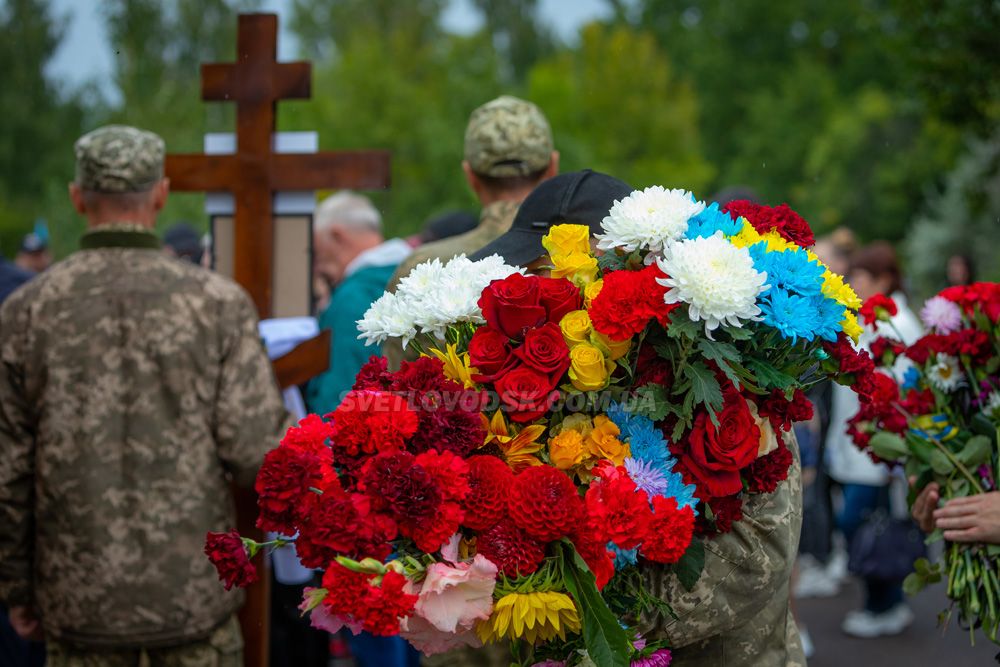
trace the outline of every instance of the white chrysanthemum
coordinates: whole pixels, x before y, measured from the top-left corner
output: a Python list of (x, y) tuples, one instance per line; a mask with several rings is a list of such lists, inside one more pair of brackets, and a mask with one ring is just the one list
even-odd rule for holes
[(395, 293), (404, 298), (419, 298), (441, 283), (445, 273), (444, 266), (440, 259), (436, 258), (416, 265), (409, 274), (400, 280)]
[(984, 405), (984, 411), (987, 416), (995, 420), (1000, 418), (1000, 392), (994, 390), (988, 397)]
[(696, 201), (690, 192), (680, 189), (668, 190), (660, 186), (653, 186), (641, 191), (635, 191), (623, 199), (614, 203), (609, 213), (602, 221), (603, 234), (598, 234), (598, 248), (605, 250), (620, 248), (628, 252), (644, 248), (657, 253), (674, 241), (682, 239), (686, 233), (689, 219), (705, 209), (704, 203)]
[(928, 369), (927, 376), (932, 386), (943, 392), (950, 393), (966, 384), (958, 359), (953, 356), (945, 354), (938, 354), (934, 364)]
[(386, 292), (374, 302), (366, 312), (363, 318), (356, 323), (360, 332), (359, 339), (365, 340), (366, 345), (379, 344), (389, 338), (402, 338), (405, 346), (416, 334), (415, 324), (412, 312), (405, 305), (405, 300), (398, 297), (398, 295)]
[(756, 271), (748, 250), (736, 247), (724, 238), (720, 231), (713, 236), (682, 241), (672, 244), (665, 249), (664, 256), (657, 261), (659, 267), (668, 277), (656, 281), (669, 288), (663, 299), (669, 304), (681, 302), (689, 304), (689, 316), (694, 321), (704, 321), (707, 334), (724, 324), (740, 328), (743, 320), (758, 320), (761, 312), (756, 303), (758, 295), (769, 288), (766, 274)]

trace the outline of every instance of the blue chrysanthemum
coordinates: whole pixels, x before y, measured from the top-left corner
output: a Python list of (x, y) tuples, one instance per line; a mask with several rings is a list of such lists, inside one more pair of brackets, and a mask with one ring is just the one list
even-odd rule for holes
[(718, 231), (722, 231), (725, 236), (734, 236), (742, 230), (742, 223), (734, 219), (728, 214), (720, 211), (718, 203), (713, 203), (697, 215), (689, 219), (686, 234), (686, 239), (705, 238), (711, 237)]
[(907, 391), (918, 388), (921, 375), (920, 372), (915, 365), (909, 365), (906, 369), (903, 375), (900, 390)]
[(837, 335), (843, 328), (842, 324), (845, 314), (845, 308), (835, 300), (821, 294), (810, 297), (811, 306), (814, 314), (815, 324), (815, 336), (832, 342), (836, 341)]
[(822, 293), (824, 267), (810, 258), (806, 251), (798, 248), (781, 251), (767, 251), (767, 242), (761, 242), (750, 247), (749, 251), (754, 263), (756, 270), (767, 273), (768, 283), (774, 288), (779, 288), (804, 297)]
[(814, 340), (819, 323), (816, 316), (815, 305), (810, 298), (788, 293), (785, 289), (772, 287), (765, 298), (760, 301), (763, 323), (776, 329), (783, 337), (791, 340), (793, 345), (800, 337), (809, 340)]
[(667, 484), (665, 491), (662, 496), (675, 499), (679, 508), (690, 507), (696, 516), (698, 516), (697, 505), (699, 501), (696, 495), (696, 486), (684, 483), (682, 475), (677, 472), (672, 471), (666, 474)]
[(635, 566), (637, 563), (638, 548), (626, 550), (622, 549), (609, 541), (607, 549), (614, 553), (614, 567), (616, 572), (629, 566)]

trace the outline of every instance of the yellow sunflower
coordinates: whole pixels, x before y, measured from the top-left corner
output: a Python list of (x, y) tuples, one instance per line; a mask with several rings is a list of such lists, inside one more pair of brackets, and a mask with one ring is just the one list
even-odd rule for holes
[(489, 619), (476, 624), (476, 633), (483, 643), (491, 643), (506, 639), (525, 639), (531, 644), (552, 639), (557, 636), (562, 640), (566, 640), (566, 633), (578, 634), (582, 628), (578, 612), (571, 598), (564, 593), (553, 591), (546, 592), (512, 593), (505, 595), (495, 603), (493, 612)]

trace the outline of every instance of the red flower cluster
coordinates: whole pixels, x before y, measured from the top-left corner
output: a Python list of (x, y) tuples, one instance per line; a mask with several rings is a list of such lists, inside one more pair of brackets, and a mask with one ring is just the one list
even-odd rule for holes
[(508, 510), (512, 521), (528, 535), (544, 543), (559, 539), (569, 534), (578, 522), (582, 513), (582, 504), (574, 484), (566, 474), (556, 468), (542, 465), (527, 468), (516, 476), (510, 488)]
[(621, 549), (632, 549), (639, 545), (649, 530), (652, 514), (647, 494), (637, 488), (635, 484), (628, 476), (624, 468), (610, 465), (602, 465), (596, 471), (600, 482), (592, 483), (585, 496), (587, 508), (588, 530), (601, 534), (606, 542), (611, 541)]
[(402, 449), (408, 439), (416, 433), (419, 421), (416, 413), (402, 396), (383, 391), (362, 390), (349, 392), (335, 411), (328, 416), (333, 422), (331, 438), (337, 464), (353, 465), (365, 455)]
[(543, 544), (515, 525), (509, 518), (505, 518), (478, 536), (477, 541), (478, 552), (497, 566), (499, 571), (509, 577), (528, 575), (536, 571), (545, 557)]
[(982, 330), (969, 328), (946, 334), (927, 334), (906, 349), (906, 356), (921, 365), (927, 362), (931, 353), (938, 354), (947, 354), (953, 356), (967, 356), (977, 363), (987, 362), (993, 354), (993, 349), (989, 334)]
[(853, 379), (851, 387), (862, 403), (870, 402), (875, 389), (873, 376), (875, 369), (874, 361), (866, 351), (856, 350), (847, 336), (841, 332), (834, 343), (824, 342), (823, 347), (826, 353), (830, 355), (836, 367), (836, 371), (848, 380)]
[(650, 320), (655, 318), (666, 326), (670, 313), (681, 304), (665, 304), (663, 298), (667, 288), (657, 283), (656, 279), (666, 277), (654, 263), (639, 271), (616, 271), (605, 274), (603, 288), (591, 305), (589, 312), (594, 329), (616, 341), (623, 341), (643, 331)]
[(898, 309), (896, 303), (889, 297), (883, 294), (876, 294), (864, 301), (859, 311), (859, 317), (866, 325), (870, 325), (879, 320), (887, 321), (898, 313)]
[(370, 499), (362, 494), (345, 492), (338, 483), (327, 486), (300, 520), (296, 549), (303, 566), (320, 569), (340, 555), (356, 558), (372, 557), (382, 559), (388, 557), (392, 551), (389, 542), (397, 536), (397, 525), (390, 517), (373, 511)]
[(768, 418), (773, 428), (777, 431), (789, 431), (794, 423), (809, 420), (813, 417), (813, 404), (802, 390), (796, 388), (791, 401), (787, 399), (784, 392), (779, 390), (774, 390), (766, 398), (757, 401), (757, 407), (760, 415)]
[(514, 481), (514, 475), (510, 467), (498, 458), (493, 456), (477, 455), (466, 460), (469, 470), (468, 483), (470, 490), (464, 501), (465, 517), (463, 525), (474, 530), (484, 530), (493, 526), (506, 514), (507, 501)]
[(994, 323), (1000, 322), (1000, 283), (977, 282), (970, 285), (949, 287), (941, 292), (941, 296), (957, 304), (970, 316), (974, 315), (977, 308), (983, 313)]
[(691, 480), (698, 488), (698, 496), (703, 499), (738, 494), (743, 488), (740, 471), (755, 460), (759, 447), (761, 433), (745, 399), (736, 391), (727, 391), (723, 408), (717, 416), (719, 427), (715, 425), (705, 411), (699, 413), (686, 437), (671, 448), (690, 475)]
[(894, 363), (897, 357), (906, 350), (906, 346), (899, 341), (882, 336), (875, 339), (870, 346), (872, 356), (876, 365), (880, 367), (891, 367)]
[(749, 491), (756, 494), (767, 493), (773, 493), (781, 482), (787, 479), (790, 467), (793, 463), (793, 456), (791, 452), (784, 444), (779, 442), (778, 448), (764, 456), (757, 459), (750, 465), (747, 475)]
[(291, 446), (280, 446), (267, 453), (255, 481), (255, 490), (258, 495), (259, 516), (256, 523), (258, 528), (292, 536), (297, 530), (296, 526), (313, 495), (310, 489), (322, 484), (324, 463), (317, 454)]
[(668, 564), (675, 563), (684, 555), (692, 539), (695, 522), (693, 511), (690, 507), (679, 508), (675, 499), (656, 495), (652, 501), (653, 511), (650, 523), (640, 548), (640, 553), (651, 561)]
[(867, 448), (872, 434), (879, 429), (900, 434), (904, 433), (907, 428), (906, 417), (895, 407), (899, 402), (899, 391), (895, 380), (885, 373), (876, 371), (871, 376), (873, 388), (866, 401), (862, 402), (859, 410), (855, 415), (848, 419), (847, 432), (857, 446), (863, 449)]
[(713, 517), (711, 522), (703, 515), (699, 515), (697, 522), (697, 529), (699, 533), (708, 534), (716, 533), (723, 534), (730, 532), (734, 523), (740, 521), (743, 515), (743, 499), (737, 495), (708, 499), (708, 505)]
[(400, 620), (412, 614), (419, 596), (405, 592), (409, 581), (403, 575), (391, 570), (382, 575), (380, 584), (375, 584), (375, 575), (355, 572), (333, 561), (323, 575), (323, 587), (331, 593), (323, 598), (323, 603), (331, 614), (352, 619), (360, 623), (365, 631), (377, 636), (396, 636), (400, 630)]
[(582, 299), (579, 288), (567, 280), (513, 274), (507, 278), (495, 281), (484, 291), (479, 301), (487, 326), (476, 330), (469, 344), (470, 364), (479, 371), (474, 379), (479, 382), (495, 382), (494, 387), (511, 419), (518, 422), (532, 421), (545, 414), (559, 397), (556, 388), (570, 364), (569, 351), (558, 325), (564, 315), (581, 307)]
[(722, 207), (723, 211), (729, 213), (734, 220), (742, 217), (746, 218), (759, 234), (764, 234), (771, 231), (776, 231), (783, 238), (804, 248), (811, 247), (816, 242), (813, 233), (807, 222), (786, 204), (774, 207), (758, 204), (748, 200), (735, 200)]
[(218, 572), (220, 579), (225, 585), (226, 590), (230, 590), (234, 585), (238, 587), (245, 587), (257, 581), (258, 576), (254, 566), (250, 563), (249, 556), (242, 540), (237, 531), (233, 530), (228, 533), (220, 533), (208, 532), (206, 536), (205, 553), (216, 568)]

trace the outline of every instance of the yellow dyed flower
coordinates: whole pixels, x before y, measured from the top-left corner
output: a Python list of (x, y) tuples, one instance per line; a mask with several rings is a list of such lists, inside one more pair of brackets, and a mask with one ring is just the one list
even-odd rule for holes
[(538, 424), (527, 425), (518, 432), (512, 425), (508, 426), (502, 411), (498, 409), (491, 419), (487, 419), (486, 414), (481, 414), (484, 429), (488, 432), (484, 444), (495, 442), (501, 450), (508, 465), (516, 472), (530, 466), (541, 465), (541, 461), (534, 455), (544, 446), (538, 439), (545, 433), (545, 426)]
[(549, 439), (549, 459), (555, 467), (561, 470), (569, 470), (578, 466), (583, 462), (586, 452), (584, 436), (577, 430), (567, 429), (562, 431), (557, 435)]
[(589, 313), (585, 310), (578, 310), (567, 313), (560, 322), (560, 328), (567, 344), (571, 348), (578, 344), (587, 342), (593, 329)]
[(571, 598), (563, 592), (547, 591), (546, 592), (512, 593), (505, 595), (495, 603), (492, 615), (487, 620), (478, 622), (476, 626), (476, 634), (483, 643), (492, 643), (506, 639), (524, 639), (531, 644), (551, 640), (557, 636), (565, 642), (567, 633), (578, 634), (581, 630), (579, 614)]
[(767, 250), (770, 252), (778, 252), (797, 249), (800, 247), (795, 244), (788, 241), (782, 237), (775, 231), (769, 231), (760, 238), (767, 243)]
[(557, 278), (566, 278), (578, 285), (587, 285), (595, 280), (598, 270), (598, 262), (595, 256), (588, 253), (572, 252), (574, 253), (549, 255), (553, 266), (550, 277)]
[(630, 454), (630, 447), (619, 439), (620, 430), (616, 424), (604, 415), (600, 415), (593, 418), (594, 428), (589, 434), (587, 442), (590, 453), (594, 458), (611, 460), (617, 466), (623, 465), (624, 461)]
[(740, 232), (729, 239), (732, 244), (738, 247), (749, 247), (761, 241), (762, 237), (750, 223), (744, 218), (740, 218), (743, 222), (743, 226)]
[(597, 347), (589, 343), (582, 343), (573, 347), (570, 352), (570, 367), (568, 373), (572, 386), (581, 391), (597, 391), (605, 388), (608, 384), (610, 375), (614, 368), (613, 362), (609, 361)]
[(823, 275), (822, 293), (828, 298), (833, 299), (846, 308), (853, 310), (857, 310), (861, 307), (862, 302), (851, 286), (846, 283), (841, 275), (835, 273), (827, 269)]
[(443, 372), (446, 377), (456, 382), (463, 384), (464, 388), (469, 389), (476, 387), (476, 383), (472, 380), (471, 375), (477, 373), (477, 368), (471, 367), (469, 353), (458, 354), (456, 344), (447, 344), (445, 353), (436, 348), (430, 348), (430, 353), (444, 363)]
[(623, 341), (615, 341), (603, 334), (595, 331), (591, 336), (590, 340), (609, 360), (616, 361), (626, 355), (631, 347), (632, 341), (631, 337)]
[(586, 308), (590, 308), (593, 301), (601, 291), (603, 287), (603, 279), (598, 279), (585, 287), (584, 292), (584, 300)]
[(844, 318), (841, 322), (842, 329), (847, 336), (851, 338), (856, 343), (863, 331), (863, 329), (859, 323), (856, 314), (849, 309), (845, 309)]
[(590, 227), (585, 225), (563, 224), (553, 226), (550, 230), (542, 239), (542, 244), (552, 258), (558, 255), (568, 255), (576, 253), (591, 255), (590, 236)]

